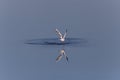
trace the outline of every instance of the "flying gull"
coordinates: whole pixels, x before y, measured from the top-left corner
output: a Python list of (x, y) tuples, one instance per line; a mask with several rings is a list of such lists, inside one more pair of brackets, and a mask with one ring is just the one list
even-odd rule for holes
[(67, 28), (66, 31), (64, 34), (64, 35), (57, 29), (56, 28), (56, 33), (57, 33), (59, 37), (61, 42), (64, 42), (67, 34)]

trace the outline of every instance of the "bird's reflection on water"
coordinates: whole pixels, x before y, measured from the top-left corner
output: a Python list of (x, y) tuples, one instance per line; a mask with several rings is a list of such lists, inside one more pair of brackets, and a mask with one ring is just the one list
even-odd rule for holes
[(68, 63), (68, 56), (67, 56), (65, 51), (64, 46), (63, 47), (60, 51), (58, 57), (56, 58), (56, 62), (60, 61), (62, 57), (64, 57)]
[(75, 46), (79, 47), (84, 46), (86, 46), (87, 41), (85, 39), (79, 38), (66, 38), (66, 41), (62, 42), (57, 39), (59, 38), (48, 38), (46, 39), (36, 39), (28, 40), (24, 43), (26, 44), (35, 45), (42, 45), (49, 46), (47, 45), (52, 46), (56, 46), (54, 45), (58, 46), (61, 45), (62, 47), (59, 53), (59, 55), (56, 59), (56, 62), (60, 61), (62, 57), (66, 57), (65, 58), (68, 63), (68, 58), (65, 52), (65, 48), (63, 47), (68, 46), (73, 46), (71, 47)]

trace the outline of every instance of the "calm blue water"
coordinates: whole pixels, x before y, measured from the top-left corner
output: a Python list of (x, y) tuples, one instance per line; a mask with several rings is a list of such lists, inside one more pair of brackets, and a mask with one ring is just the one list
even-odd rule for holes
[[(98, 1), (94, 0), (62, 0), (58, 1), (54, 0), (13, 0), (7, 1), (9, 0), (1, 0), (0, 3), (0, 80), (120, 80), (120, 50), (119, 51), (120, 44), (120, 40), (119, 36), (120, 32), (120, 21), (119, 23), (120, 17), (120, 7), (119, 3), (120, 1), (116, 0), (113, 1), (103, 0)], [(59, 45), (55, 31), (57, 27), (62, 33), (66, 29), (68, 30), (67, 41), (65, 45)], [(60, 52), (63, 47), (69, 59), (69, 63), (66, 62), (65, 58), (63, 58), (58, 62), (55, 61)]]

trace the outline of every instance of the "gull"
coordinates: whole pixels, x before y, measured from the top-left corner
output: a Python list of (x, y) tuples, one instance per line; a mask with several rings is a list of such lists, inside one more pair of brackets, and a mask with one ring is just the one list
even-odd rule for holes
[(68, 58), (66, 54), (64, 49), (63, 49), (61, 50), (60, 51), (60, 55), (56, 58), (56, 62), (60, 61), (63, 56), (64, 56), (67, 62), (68, 62)]
[(59, 37), (61, 42), (64, 42), (65, 40), (65, 39), (67, 32), (67, 28), (66, 31), (64, 34), (64, 35), (57, 29), (56, 28), (56, 33), (57, 33)]

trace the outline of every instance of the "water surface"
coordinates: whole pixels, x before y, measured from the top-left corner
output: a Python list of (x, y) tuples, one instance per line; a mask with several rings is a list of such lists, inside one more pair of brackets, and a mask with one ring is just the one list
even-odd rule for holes
[[(1, 0), (0, 3), (0, 80), (120, 80), (120, 75), (119, 77), (120, 71), (120, 49), (119, 51), (120, 44), (120, 40), (119, 36), (120, 32), (120, 21), (119, 23), (120, 15), (120, 8), (118, 0), (109, 0), (111, 1), (106, 0), (102, 1), (102, 0), (98, 1), (94, 0), (68, 0), (70, 1), (64, 0), (57, 1), (55, 0), (16, 0)], [(66, 53), (69, 59), (69, 63), (66, 63), (66, 60), (64, 58), (56, 63), (56, 58), (59, 54), (60, 50), (63, 49), (63, 44), (59, 45), (60, 43), (55, 32), (56, 27), (62, 32), (66, 29), (68, 29), (67, 41), (64, 47)]]

